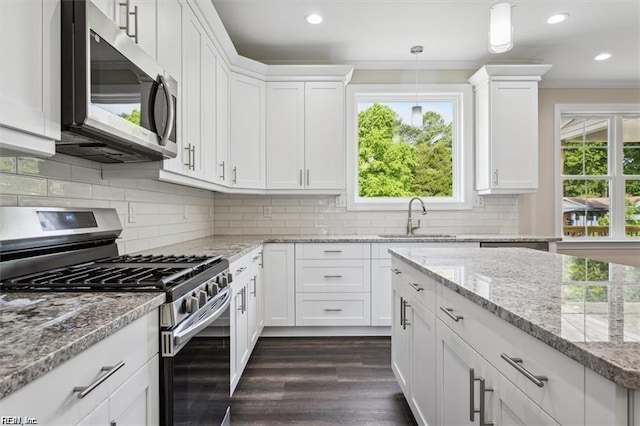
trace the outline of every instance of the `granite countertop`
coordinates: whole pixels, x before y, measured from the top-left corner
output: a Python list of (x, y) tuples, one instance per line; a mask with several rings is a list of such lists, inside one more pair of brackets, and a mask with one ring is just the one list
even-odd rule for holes
[(562, 239), (556, 237), (525, 235), (481, 234), (457, 235), (455, 237), (439, 236), (435, 234), (427, 237), (417, 234), (413, 237), (382, 237), (378, 235), (262, 235), (212, 236), (143, 251), (135, 254), (167, 254), (200, 255), (210, 256), (221, 255), (232, 262), (264, 243), (400, 243), (465, 242), (555, 242)]
[(454, 291), (608, 379), (629, 389), (640, 389), (640, 268), (521, 248), (484, 249), (462, 248), (458, 249), (391, 249), (392, 254)]
[(151, 292), (125, 293), (100, 293), (42, 292), (19, 293), (0, 293), (0, 386), (0, 398), (4, 397), (56, 367), (96, 343), (161, 305), (165, 299), (164, 293)]

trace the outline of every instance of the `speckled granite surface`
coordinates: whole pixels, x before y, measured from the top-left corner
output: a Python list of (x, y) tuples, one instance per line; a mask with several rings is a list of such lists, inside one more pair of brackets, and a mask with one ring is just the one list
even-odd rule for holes
[(392, 254), (444, 285), (538, 339), (605, 377), (629, 389), (640, 389), (640, 268), (595, 261), (569, 256), (517, 248), (485, 249), (392, 249)]
[(212, 236), (139, 252), (138, 254), (174, 254), (197, 255), (223, 255), (231, 262), (263, 243), (375, 243), (398, 242), (412, 243), (427, 242), (478, 242), (482, 241), (503, 242), (537, 242), (541, 241), (554, 242), (559, 241), (559, 238), (551, 237), (523, 235), (491, 235), (487, 234), (457, 235), (453, 237), (439, 236), (423, 236), (419, 234), (413, 237), (383, 237), (376, 235), (282, 235)]
[(159, 293), (60, 293), (4, 293), (0, 295), (0, 399), (68, 360), (82, 351), (103, 339), (154, 309), (164, 302), (165, 296)]

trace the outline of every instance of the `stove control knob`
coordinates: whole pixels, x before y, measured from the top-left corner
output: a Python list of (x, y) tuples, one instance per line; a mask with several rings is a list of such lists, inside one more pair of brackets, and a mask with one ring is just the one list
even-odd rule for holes
[(219, 291), (219, 287), (218, 284), (217, 284), (212, 281), (211, 283), (207, 284), (206, 289), (209, 296), (211, 297), (215, 296), (218, 292)]
[(198, 298), (194, 296), (191, 296), (186, 299), (186, 312), (190, 314), (198, 310), (199, 308), (199, 302)]
[(203, 306), (206, 304), (208, 296), (206, 291), (204, 290), (200, 290), (198, 293), (198, 298), (199, 306)]

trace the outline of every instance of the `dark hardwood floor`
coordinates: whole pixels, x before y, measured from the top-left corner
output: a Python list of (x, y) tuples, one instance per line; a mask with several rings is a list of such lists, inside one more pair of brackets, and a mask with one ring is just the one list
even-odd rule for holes
[(280, 338), (268, 337), (259, 340), (232, 399), (231, 410), (232, 425), (276, 425), (289, 424), (324, 425), (416, 425), (415, 421), (397, 383), (390, 366), (390, 337), (313, 337)]

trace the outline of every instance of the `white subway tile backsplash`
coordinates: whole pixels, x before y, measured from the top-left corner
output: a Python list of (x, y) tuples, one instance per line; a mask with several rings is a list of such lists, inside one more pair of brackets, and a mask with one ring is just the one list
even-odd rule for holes
[[(407, 211), (348, 211), (344, 208), (335, 206), (335, 196), (326, 195), (308, 196), (251, 196), (215, 194), (215, 234), (238, 234), (240, 229), (243, 234), (325, 234), (329, 235), (356, 234), (403, 233), (406, 229)], [(422, 224), (419, 232), (444, 233), (518, 233), (518, 198), (514, 196), (493, 196), (485, 198), (485, 206), (466, 210), (442, 211), (429, 209), (426, 217), (414, 212), (414, 219), (420, 219)], [(271, 205), (271, 218), (264, 218), (260, 206)], [(259, 210), (255, 213), (249, 212), (244, 208), (256, 205)], [(235, 215), (242, 214), (242, 220), (237, 220)]]
[(0, 194), (0, 206), (17, 206), (18, 204), (18, 196), (16, 195), (10, 195)]
[(81, 198), (88, 199), (92, 198), (92, 186), (89, 184), (58, 180), (50, 180), (48, 182), (48, 196), (71, 198)]
[(93, 185), (93, 199), (116, 200), (124, 200), (124, 189), (120, 188), (102, 185)]
[(17, 170), (18, 174), (36, 175), (44, 177), (55, 178), (69, 180), (71, 179), (71, 165), (47, 159), (24, 157), (19, 157), (17, 160)]
[(29, 177), (21, 175), (2, 173), (0, 173), (0, 193), (6, 194), (27, 195), (41, 195), (43, 196), (47, 194), (47, 181), (45, 178), (33, 177)]
[(0, 157), (0, 172), (11, 173), (16, 173), (16, 157)]

